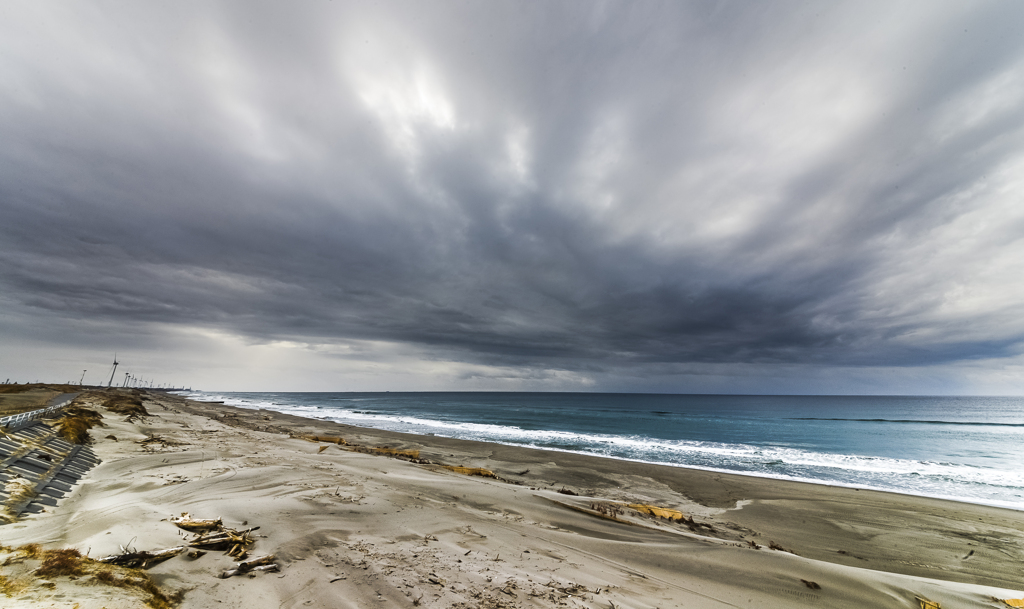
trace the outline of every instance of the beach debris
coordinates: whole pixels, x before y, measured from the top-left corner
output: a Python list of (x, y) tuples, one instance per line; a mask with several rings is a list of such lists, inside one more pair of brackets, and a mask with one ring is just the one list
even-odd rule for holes
[(514, 472), (513, 475), (519, 476), (523, 476), (529, 473), (530, 471), (531, 470), (527, 469), (520, 472)]
[(1024, 608), (1024, 599), (1003, 599), (1002, 602), (1011, 607)]
[(230, 556), (232, 551), (237, 553), (236, 546), (241, 546), (242, 549), (253, 544), (255, 540), (250, 537), (250, 533), (261, 528), (258, 526), (239, 531), (230, 529), (226, 529), (200, 536), (187, 542), (189, 547), (200, 548), (208, 550), (227, 550)]
[(820, 590), (821, 586), (815, 582), (807, 580), (801, 579), (800, 581), (808, 588), (814, 590)]
[(657, 506), (648, 504), (628, 504), (627, 507), (644, 514), (673, 521), (685, 521), (685, 517), (683, 513), (677, 510)]
[(207, 553), (206, 551), (202, 550), (193, 550), (188, 552), (187, 552), (186, 556), (191, 559), (197, 559), (201, 557)]
[(608, 503), (591, 503), (591, 509), (611, 519), (615, 520), (622, 512), (619, 505)]
[(434, 573), (430, 573), (427, 578), (427, 581), (432, 584), (443, 586), (446, 585), (447, 581)]
[(169, 520), (178, 527), (185, 530), (192, 531), (200, 531), (220, 528), (222, 525), (222, 518), (210, 519), (199, 519), (193, 518), (188, 512), (183, 512), (180, 517), (173, 517)]
[(340, 445), (347, 445), (347, 442), (343, 438), (331, 436), (309, 435), (295, 435), (291, 436), (294, 437), (317, 443), (326, 443)]
[(563, 486), (563, 487), (558, 490), (557, 492), (561, 494), (572, 496), (578, 496), (578, 493), (575, 492)]
[[(563, 584), (553, 580), (543, 584), (546, 587), (554, 590), (564, 595), (568, 596), (581, 597), (586, 593), (591, 591), (581, 584), (571, 582)], [(601, 589), (597, 588), (593, 593), (600, 594)], [(540, 596), (535, 593), (531, 593), (530, 596)]]
[(279, 566), (275, 563), (276, 557), (272, 554), (267, 555), (238, 563), (237, 567), (223, 572), (220, 577), (224, 579), (237, 575), (252, 572), (264, 571), (267, 572), (279, 571)]
[(157, 563), (182, 553), (187, 548), (184, 546), (179, 546), (151, 552), (145, 551), (136, 551), (130, 550), (122, 546), (122, 553), (97, 559), (98, 562), (132, 568), (141, 568), (145, 569)]
[(793, 554), (798, 555), (795, 551), (789, 550), (785, 548), (773, 541), (769, 541), (769, 548), (773, 550), (785, 552)]
[(473, 476), (477, 476), (495, 479), (501, 479), (492, 471), (484, 468), (474, 467), (455, 466), (449, 465), (443, 465), (442, 468), (464, 475)]
[(753, 548), (754, 549), (760, 549), (761, 547), (756, 542), (752, 540), (748, 540), (747, 542), (749, 547)]
[(931, 601), (926, 599), (919, 596), (914, 596), (919, 603), (920, 609), (941, 609), (941, 605), (937, 602)]
[[(7, 599), (29, 586), (51, 589), (55, 583), (63, 588), (62, 592), (74, 600), (75, 592), (86, 592), (81, 586), (92, 588), (100, 586), (107, 587), (107, 594), (117, 595), (114, 589), (134, 589), (144, 596), (138, 606), (170, 608), (182, 600), (182, 592), (167, 594), (144, 571), (122, 567), (92, 559), (75, 548), (43, 549), (38, 543), (11, 548), (0, 545), (0, 556), (3, 556), (3, 574), (0, 578), (0, 598)], [(38, 568), (32, 569), (30, 565), (24, 563), (25, 558), (40, 561)], [(68, 576), (61, 582), (53, 582), (54, 578)], [(8, 602), (4, 602), (4, 607), (13, 606)], [(16, 600), (16, 606), (26, 606)], [(40, 603), (31, 603), (34, 607)]]
[(703, 528), (710, 532), (716, 532), (716, 530), (711, 524), (698, 522), (695, 521), (691, 515), (690, 517), (677, 521), (683, 524), (686, 524), (691, 532), (697, 532), (698, 528)]
[(328, 448), (328, 445), (321, 445), (318, 450), (318, 454), (321, 453)]
[(352, 448), (357, 452), (367, 453), (413, 461), (418, 461), (420, 457), (420, 450), (405, 450), (395, 449), (385, 446), (369, 448), (356, 446)]
[(153, 445), (159, 444), (164, 447), (173, 446), (178, 446), (186, 444), (186, 443), (167, 438), (157, 435), (147, 435), (147, 437), (141, 440), (136, 440), (135, 443), (138, 444), (143, 445), (144, 448), (148, 449)]
[(245, 549), (243, 544), (236, 544), (231, 547), (226, 554), (231, 557), (235, 558), (235, 560), (241, 561), (248, 557), (248, 551)]
[(852, 554), (845, 550), (837, 550), (837, 553), (846, 556), (860, 560), (866, 560), (868, 559)]

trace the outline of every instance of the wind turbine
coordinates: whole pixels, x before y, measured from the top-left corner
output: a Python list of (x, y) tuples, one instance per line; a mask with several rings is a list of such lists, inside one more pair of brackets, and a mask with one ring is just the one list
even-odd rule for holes
[(108, 388), (111, 386), (114, 375), (114, 374), (119, 363), (116, 359), (116, 352), (115, 354), (113, 364), (113, 366), (108, 384)]
[(81, 376), (79, 385), (81, 386), (82, 385), (84, 380), (84, 376), (87, 371), (88, 370), (83, 370), (82, 376)]

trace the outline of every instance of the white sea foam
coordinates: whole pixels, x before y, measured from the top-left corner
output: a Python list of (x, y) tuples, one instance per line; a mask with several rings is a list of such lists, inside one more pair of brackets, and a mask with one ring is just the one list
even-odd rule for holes
[(799, 449), (677, 440), (663, 440), (646, 437), (580, 433), (551, 430), (528, 430), (513, 426), (446, 421), (405, 416), (357, 413), (350, 411), (335, 411), (323, 417), (333, 421), (417, 433), (430, 433), (456, 438), (492, 441), (543, 448), (554, 448), (611, 457), (623, 457), (656, 463), (695, 465), (710, 462), (749, 465), (748, 473), (768, 473), (762, 468), (776, 464), (793, 467), (835, 470), (836, 474), (854, 472), (880, 475), (883, 479), (912, 475), (935, 478), (945, 484), (952, 481), (1010, 487), (1024, 486), (1024, 473), (981, 468), (969, 465), (808, 451)]
[[(522, 428), (517, 426), (468, 422), (369, 412), (331, 406), (288, 404), (207, 393), (197, 393), (187, 396), (198, 400), (221, 401), (229, 405), (252, 409), (268, 409), (296, 415), (373, 428), (555, 450), (657, 464), (690, 467), (714, 471), (740, 473), (757, 476), (899, 492), (1022, 509), (1024, 502), (996, 498), (996, 491), (1007, 490), (1012, 497), (1015, 491), (1024, 488), (1024, 472), (953, 463), (810, 451), (798, 448), (685, 440), (671, 440), (632, 435), (619, 435)], [(346, 404), (360, 400), (345, 399)]]

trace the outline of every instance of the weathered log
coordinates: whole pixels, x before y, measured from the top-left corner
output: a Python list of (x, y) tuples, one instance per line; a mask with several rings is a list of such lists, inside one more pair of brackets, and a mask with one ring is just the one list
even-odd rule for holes
[(256, 558), (246, 561), (240, 562), (236, 568), (223, 572), (220, 577), (225, 579), (237, 575), (256, 570), (268, 571), (273, 569), (262, 569), (259, 567), (272, 566), (276, 569), (277, 565), (272, 563), (276, 560), (275, 555), (271, 554)]
[(210, 519), (193, 519), (189, 513), (182, 513), (181, 517), (171, 518), (170, 521), (181, 529), (192, 531), (200, 531), (218, 528), (222, 526), (222, 518)]
[(186, 550), (185, 545), (151, 552), (144, 551), (127, 552), (117, 555), (113, 555), (98, 559), (99, 562), (134, 568), (146, 568), (167, 559), (177, 555)]

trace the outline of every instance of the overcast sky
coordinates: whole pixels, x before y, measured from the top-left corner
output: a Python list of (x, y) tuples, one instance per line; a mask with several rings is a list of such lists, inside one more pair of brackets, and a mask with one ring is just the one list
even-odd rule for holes
[(509, 2), (0, 2), (0, 380), (104, 381), (116, 351), (122, 373), (213, 390), (514, 390), (769, 393), (1024, 393), (1024, 2)]

